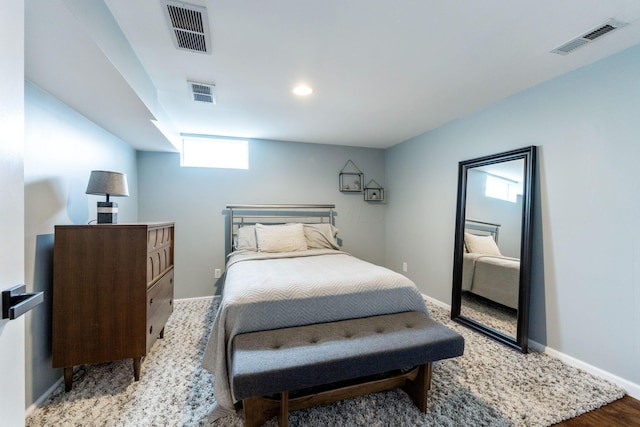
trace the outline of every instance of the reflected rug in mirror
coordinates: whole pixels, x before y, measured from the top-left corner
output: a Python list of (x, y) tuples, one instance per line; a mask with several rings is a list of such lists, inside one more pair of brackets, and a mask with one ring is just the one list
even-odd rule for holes
[[(567, 365), (542, 353), (521, 354), (449, 320), (449, 312), (428, 302), (432, 317), (462, 334), (465, 339), (465, 354), (461, 357), (434, 363), (432, 385), (428, 398), (428, 412), (424, 415), (413, 404), (404, 392), (397, 390), (352, 399), (325, 406), (289, 413), (290, 426), (384, 426), (391, 425), (414, 426), (545, 426), (573, 417), (621, 398), (625, 393), (623, 389), (607, 381)], [(214, 402), (212, 391), (213, 376), (199, 366), (219, 299), (175, 300), (175, 310), (166, 326), (164, 339), (158, 340), (143, 362), (140, 381), (133, 382), (131, 360), (82, 367), (75, 372), (72, 392), (64, 393), (62, 383), (26, 420), (26, 426), (95, 426), (243, 426), (241, 414), (213, 422), (208, 417)], [(266, 426), (277, 426), (275, 417)]]
[(498, 304), (475, 295), (469, 292), (463, 292), (461, 300), (461, 315), (515, 338), (517, 335), (517, 310), (502, 306)]

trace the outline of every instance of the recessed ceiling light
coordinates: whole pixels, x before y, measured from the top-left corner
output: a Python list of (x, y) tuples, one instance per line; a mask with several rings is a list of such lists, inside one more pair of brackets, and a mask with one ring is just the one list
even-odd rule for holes
[(299, 85), (295, 87), (294, 86), (293, 93), (299, 96), (305, 96), (309, 95), (313, 93), (313, 89), (310, 86), (302, 84), (304, 85)]

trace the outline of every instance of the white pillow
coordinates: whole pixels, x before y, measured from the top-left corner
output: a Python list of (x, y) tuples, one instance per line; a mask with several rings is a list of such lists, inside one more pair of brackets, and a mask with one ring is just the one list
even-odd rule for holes
[(257, 246), (256, 237), (255, 226), (245, 226), (239, 228), (237, 232), (237, 250), (242, 250), (257, 251)]
[(338, 229), (331, 224), (304, 224), (304, 232), (308, 249), (339, 249), (337, 238)]
[(495, 256), (501, 256), (499, 249), (495, 241), (491, 235), (482, 236), (470, 234), (465, 232), (464, 238), (466, 247), (469, 252)]
[(304, 232), (303, 224), (270, 225), (256, 224), (255, 228), (258, 251), (263, 252), (285, 252), (307, 250), (307, 244)]

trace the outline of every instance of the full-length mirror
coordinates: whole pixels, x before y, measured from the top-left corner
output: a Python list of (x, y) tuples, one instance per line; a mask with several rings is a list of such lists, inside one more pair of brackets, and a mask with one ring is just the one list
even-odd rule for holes
[(525, 148), (465, 161), (459, 163), (458, 201), (457, 205), (451, 318), (514, 348), (526, 353), (528, 349), (528, 328), (532, 233), (532, 197), (536, 155), (536, 146)]

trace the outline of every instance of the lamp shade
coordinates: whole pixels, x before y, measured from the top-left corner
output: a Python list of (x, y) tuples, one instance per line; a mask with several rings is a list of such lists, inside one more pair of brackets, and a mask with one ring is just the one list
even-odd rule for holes
[(125, 174), (117, 172), (93, 170), (91, 173), (85, 194), (115, 196), (129, 196), (127, 181)]

